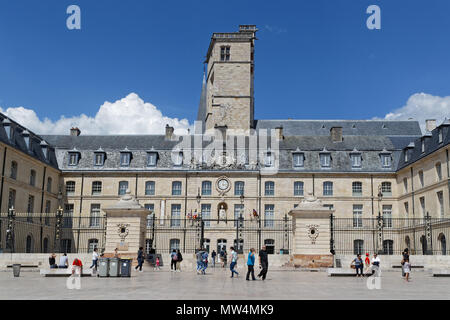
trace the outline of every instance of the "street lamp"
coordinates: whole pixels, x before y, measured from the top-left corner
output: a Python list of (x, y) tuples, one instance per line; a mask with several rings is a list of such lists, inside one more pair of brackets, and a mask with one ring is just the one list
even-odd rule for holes
[(379, 254), (382, 253), (381, 247), (383, 243), (383, 238), (382, 234), (383, 224), (381, 213), (381, 203), (383, 196), (382, 190), (382, 186), (381, 183), (378, 187), (378, 196), (377, 194), (378, 200), (378, 212), (377, 221), (378, 241), (378, 246), (377, 250)]
[(57, 210), (56, 217), (56, 223), (55, 244), (57, 250), (54, 251), (60, 251), (60, 237), (61, 225), (63, 214), (63, 210), (60, 205)]
[(8, 211), (8, 228), (6, 231), (6, 242), (10, 249), (12, 254), (14, 251), (14, 234), (13, 236), (14, 230), (13, 232), (14, 228), (15, 211), (14, 207), (10, 207)]

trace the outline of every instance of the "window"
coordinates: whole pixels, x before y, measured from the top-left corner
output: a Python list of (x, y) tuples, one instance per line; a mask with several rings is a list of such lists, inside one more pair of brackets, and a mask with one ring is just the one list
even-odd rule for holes
[(333, 194), (333, 182), (329, 181), (325, 181), (324, 183), (323, 181), (323, 196), (332, 196)]
[(75, 181), (67, 181), (66, 184), (66, 195), (69, 196), (74, 195), (75, 191)]
[(145, 184), (145, 195), (155, 195), (155, 182), (153, 181), (147, 181)]
[(170, 239), (170, 243), (169, 244), (171, 253), (174, 250), (179, 250), (180, 248), (180, 240), (178, 239)]
[(98, 239), (89, 239), (88, 242), (88, 253), (92, 253), (96, 247), (97, 249), (98, 247)]
[(425, 151), (425, 141), (423, 138), (421, 141), (421, 152), (424, 153)]
[(181, 219), (180, 221), (181, 213), (181, 205), (179, 204), (172, 204), (171, 207), (171, 227), (179, 227), (181, 224)]
[(100, 225), (100, 204), (91, 204), (90, 221), (90, 227), (99, 227)]
[(203, 181), (202, 184), (201, 194), (204, 195), (211, 195), (211, 189), (212, 185), (211, 181)]
[(425, 217), (426, 215), (425, 200), (425, 198), (424, 197), (420, 197), (419, 199), (421, 208), (422, 216)]
[(392, 228), (392, 205), (384, 205), (382, 206), (382, 210), (383, 226), (386, 228)]
[(301, 181), (295, 181), (294, 184), (294, 196), (303, 196), (304, 194), (304, 183)]
[(362, 182), (355, 181), (357, 182), (352, 182), (352, 195), (355, 196), (362, 196)]
[(51, 193), (52, 191), (52, 178), (50, 177), (48, 177), (47, 182), (47, 192)]
[(11, 169), (10, 178), (16, 180), (17, 178), (18, 167), (17, 162), (13, 161), (11, 163)]
[(46, 202), (45, 208), (45, 212), (46, 214), (44, 220), (44, 224), (48, 226), (50, 225), (50, 220), (49, 215), (51, 211), (51, 202), (52, 201), (48, 200)]
[(229, 61), (230, 59), (230, 46), (221, 46), (220, 61)]
[(382, 182), (381, 185), (381, 191), (383, 196), (391, 196), (392, 194), (391, 182)]
[(66, 228), (71, 228), (73, 223), (73, 220), (74, 204), (65, 204), (62, 226)]
[(47, 237), (43, 239), (43, 253), (48, 253), (49, 249), (49, 240)]
[(120, 155), (120, 166), (126, 167), (130, 165), (131, 157), (131, 153), (129, 152), (121, 152)]
[(100, 195), (102, 191), (102, 182), (100, 181), (93, 181), (92, 184), (92, 195)]
[(364, 251), (364, 240), (359, 239), (355, 239), (357, 240), (354, 240), (354, 255), (362, 254)]
[(303, 167), (304, 165), (304, 153), (293, 153), (293, 163), (294, 167)]
[(204, 226), (207, 227), (211, 226), (210, 225), (211, 213), (211, 204), (202, 204), (201, 207), (201, 215), (204, 222)]
[(274, 226), (274, 205), (272, 204), (267, 204), (265, 205), (264, 218), (264, 227), (269, 227), (269, 228)]
[(272, 181), (269, 181), (265, 182), (265, 195), (268, 196), (273, 196), (274, 194), (274, 182)]
[(29, 195), (28, 199), (27, 210), (27, 222), (32, 222), (32, 216), (34, 209), (34, 196), (30, 195)]
[(244, 187), (245, 185), (243, 181), (236, 181), (235, 183), (235, 187), (234, 194), (237, 196), (244, 195)]
[(147, 166), (156, 166), (157, 160), (157, 153), (155, 152), (148, 152), (147, 155)]
[(408, 182), (407, 178), (404, 178), (403, 181), (404, 188), (404, 192), (407, 193), (408, 191)]
[(31, 186), (35, 186), (36, 180), (36, 172), (35, 170), (31, 170), (30, 172), (29, 183)]
[(384, 240), (383, 243), (383, 254), (389, 255), (393, 255), (393, 240)]
[(172, 156), (173, 164), (176, 166), (181, 166), (183, 162), (183, 152), (174, 152), (173, 154), (172, 152)]
[(32, 253), (34, 248), (34, 243), (33, 239), (31, 235), (28, 235), (26, 239), (26, 253)]
[(155, 217), (154, 210), (154, 204), (145, 204), (144, 206), (147, 210), (151, 211), (151, 213), (147, 215), (147, 227), (153, 227), (153, 222)]
[(97, 166), (102, 166), (104, 165), (105, 153), (101, 152), (98, 152), (94, 153), (94, 165)]
[(440, 191), (436, 193), (438, 194), (437, 195), (438, 205), (440, 216), (442, 219), (444, 216), (444, 208), (443, 197), (443, 193), (444, 192)]
[(147, 254), (154, 253), (153, 248), (152, 250), (153, 244), (153, 239), (146, 239), (145, 246), (145, 253)]
[(266, 250), (267, 254), (274, 254), (275, 250), (275, 240), (273, 239), (265, 239), (264, 242), (265, 247), (266, 245)]
[(331, 163), (331, 155), (328, 153), (321, 153), (320, 156), (320, 163), (321, 167), (325, 168), (330, 167)]
[(265, 154), (264, 161), (264, 165), (267, 167), (272, 167), (274, 164), (274, 153), (272, 152), (268, 152), (266, 153)]
[(69, 161), (68, 165), (70, 166), (74, 166), (78, 165), (79, 159), (79, 153), (77, 152), (69, 152)]
[(128, 181), (120, 181), (119, 184), (119, 189), (118, 194), (120, 195), (124, 195), (128, 189)]
[(351, 158), (352, 168), (360, 168), (361, 166), (361, 154), (357, 153), (353, 154), (351, 154)]
[(242, 213), (242, 217), (245, 218), (244, 215), (244, 205), (242, 204), (235, 204), (234, 207), (234, 219), (235, 219), (234, 223), (234, 227), (236, 227), (239, 221), (240, 216)]
[(407, 148), (404, 153), (404, 162), (408, 162), (409, 160), (409, 151)]
[(391, 167), (391, 155), (389, 154), (381, 154), (381, 163), (382, 167), (386, 168)]
[(61, 242), (61, 251), (65, 253), (71, 253), (72, 251), (72, 240), (70, 239), (62, 239)]
[(8, 204), (8, 209), (12, 208), (16, 208), (15, 207), (16, 191), (14, 189), (10, 189), (9, 191)]
[(422, 170), (421, 169), (418, 173), (420, 183), (421, 187), (424, 187), (424, 175)]
[(437, 181), (441, 181), (442, 179), (442, 169), (441, 164), (439, 161), (435, 166), (436, 169)]
[(442, 143), (443, 141), (443, 135), (442, 128), (439, 128), (438, 135), (438, 143)]
[(181, 195), (182, 189), (182, 183), (179, 181), (173, 181), (172, 184), (172, 195)]
[(404, 202), (405, 218), (408, 218), (409, 216), (409, 204), (408, 202)]
[(353, 227), (356, 228), (362, 228), (363, 226), (363, 221), (362, 217), (363, 213), (363, 205), (353, 205)]

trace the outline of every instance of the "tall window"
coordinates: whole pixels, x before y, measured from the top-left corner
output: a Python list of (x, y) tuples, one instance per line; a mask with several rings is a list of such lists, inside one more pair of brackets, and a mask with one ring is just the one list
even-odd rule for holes
[(100, 204), (91, 204), (90, 221), (90, 227), (99, 227), (100, 225)]
[(210, 225), (211, 213), (211, 204), (202, 204), (201, 207), (201, 215), (204, 222), (204, 226), (207, 227), (211, 226)]
[(30, 195), (29, 195), (28, 199), (27, 210), (27, 222), (32, 222), (32, 216), (34, 209), (34, 196)]
[(220, 60), (223, 61), (229, 61), (230, 59), (230, 46), (221, 46), (220, 56)]
[(425, 151), (425, 141), (426, 140), (422, 139), (421, 144), (421, 152), (424, 153)]
[(128, 181), (120, 181), (119, 184), (119, 188), (118, 193), (119, 195), (123, 195), (127, 193), (126, 192), (128, 188)]
[(409, 204), (408, 202), (404, 202), (405, 218), (409, 218)]
[(153, 181), (147, 181), (145, 184), (145, 195), (155, 195), (155, 182)]
[(264, 165), (267, 167), (272, 167), (274, 164), (274, 153), (270, 152), (266, 152), (268, 153), (265, 153), (264, 161)]
[(352, 195), (355, 196), (362, 196), (362, 182), (354, 181), (356, 182), (352, 182)]
[(325, 181), (324, 183), (323, 181), (323, 196), (332, 196), (333, 194), (333, 182), (329, 181)]
[(362, 254), (364, 251), (364, 240), (359, 239), (355, 239), (357, 240), (354, 240), (354, 253), (355, 255)]
[(157, 158), (157, 153), (155, 152), (148, 152), (147, 155), (147, 166), (156, 166)]
[(244, 213), (244, 205), (242, 204), (235, 204), (234, 207), (234, 219), (235, 219), (234, 223), (234, 227), (236, 227), (238, 223), (240, 216), (242, 213), (242, 217), (245, 218)]
[(75, 191), (75, 181), (67, 181), (66, 184), (66, 195), (69, 196), (74, 195)]
[(438, 135), (438, 143), (442, 143), (443, 141), (443, 132), (442, 128), (439, 128)]
[(170, 239), (170, 240), (169, 244), (170, 248), (171, 253), (173, 250), (179, 250), (180, 248), (180, 240), (178, 239)]
[(155, 216), (154, 211), (154, 204), (146, 204), (144, 205), (145, 209), (149, 210), (151, 213), (147, 215), (147, 227), (153, 227), (153, 221)]
[(172, 155), (173, 164), (176, 166), (181, 166), (183, 162), (183, 152), (174, 152)]
[(52, 201), (48, 200), (46, 202), (45, 208), (45, 212), (46, 214), (44, 220), (44, 224), (48, 226), (49, 224), (50, 226), (50, 222), (49, 215), (51, 211), (51, 202)]
[(325, 168), (330, 167), (331, 163), (331, 155), (328, 153), (321, 153), (320, 156), (320, 163), (321, 167)]
[(404, 191), (406, 194), (408, 191), (408, 181), (406, 177), (403, 179)]
[(273, 227), (274, 225), (274, 205), (272, 204), (267, 204), (265, 205), (264, 218), (264, 227)]
[(303, 196), (304, 194), (304, 183), (301, 181), (295, 181), (294, 184), (294, 196)]
[(353, 205), (353, 227), (356, 228), (362, 228), (363, 226), (363, 221), (362, 217), (363, 213), (363, 205)]
[(387, 168), (387, 167), (391, 167), (391, 155), (389, 154), (381, 154), (381, 163), (382, 167)]
[(393, 255), (393, 240), (384, 240), (383, 243), (383, 254), (389, 255)]
[(438, 205), (440, 216), (442, 219), (444, 216), (444, 208), (443, 197), (443, 193), (444, 192), (440, 191), (436, 193), (438, 194), (437, 195)]
[(73, 221), (74, 204), (65, 204), (64, 212), (63, 217), (63, 227), (70, 228), (72, 227)]
[(181, 205), (179, 204), (172, 204), (171, 207), (171, 227), (179, 227), (181, 224)]
[(383, 205), (382, 208), (383, 222), (383, 226), (387, 228), (391, 228), (392, 226), (392, 205)]
[(8, 205), (8, 209), (12, 208), (16, 208), (15, 207), (16, 191), (13, 189), (9, 189)]
[(130, 165), (131, 157), (131, 153), (129, 152), (121, 152), (120, 155), (120, 166), (124, 166), (125, 167)]
[(424, 187), (424, 174), (422, 170), (421, 169), (418, 173), (420, 183), (421, 187)]
[(202, 184), (201, 194), (204, 195), (211, 195), (211, 189), (212, 185), (211, 181), (203, 181)]
[(272, 181), (269, 181), (265, 182), (265, 195), (268, 196), (273, 196), (274, 194), (274, 182)]
[(293, 153), (293, 166), (296, 167), (303, 167), (304, 165), (304, 154), (302, 153)]
[(61, 242), (61, 251), (67, 253), (71, 253), (72, 251), (72, 239), (62, 239)]
[(88, 242), (88, 253), (92, 253), (96, 247), (97, 249), (98, 247), (98, 239), (89, 239)]
[(442, 169), (441, 164), (439, 161), (435, 166), (436, 169), (437, 181), (441, 181), (442, 179)]
[(392, 194), (391, 182), (382, 182), (381, 187), (381, 191), (383, 196), (391, 196)]
[(360, 168), (361, 166), (361, 154), (357, 153), (353, 154), (351, 154), (352, 169), (353, 168)]
[(18, 165), (16, 161), (12, 161), (11, 164), (11, 169), (10, 178), (15, 180), (17, 179)]
[(79, 158), (79, 153), (77, 152), (69, 152), (69, 161), (68, 165), (71, 166), (76, 166), (78, 164)]
[(425, 217), (426, 215), (425, 200), (425, 198), (424, 197), (420, 197), (419, 199), (421, 208), (422, 216)]
[(244, 195), (244, 182), (242, 181), (236, 181), (235, 184), (235, 190), (234, 194), (237, 196)]
[(48, 177), (47, 182), (47, 192), (51, 193), (52, 191), (52, 178), (50, 177)]
[(105, 154), (102, 152), (97, 152), (95, 153), (94, 154), (94, 165), (97, 166), (103, 166), (104, 164), (104, 160)]
[(92, 184), (92, 195), (100, 195), (102, 191), (102, 182), (100, 181), (93, 181)]
[(31, 170), (30, 172), (30, 176), (29, 183), (31, 186), (35, 186), (36, 180), (36, 172), (35, 170)]
[(179, 181), (173, 181), (172, 184), (172, 195), (181, 195), (182, 191), (182, 183)]

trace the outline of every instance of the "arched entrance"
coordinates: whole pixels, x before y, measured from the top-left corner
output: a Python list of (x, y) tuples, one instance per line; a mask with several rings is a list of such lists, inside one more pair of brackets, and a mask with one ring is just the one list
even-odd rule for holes
[(425, 236), (426, 235), (422, 235), (420, 239), (421, 244), (422, 248), (422, 254), (425, 255), (427, 254), (427, 240)]
[(444, 234), (442, 233), (440, 233), (438, 237), (439, 243), (440, 241), (441, 249), (441, 253), (442, 255), (446, 255), (447, 251), (446, 246), (446, 239)]

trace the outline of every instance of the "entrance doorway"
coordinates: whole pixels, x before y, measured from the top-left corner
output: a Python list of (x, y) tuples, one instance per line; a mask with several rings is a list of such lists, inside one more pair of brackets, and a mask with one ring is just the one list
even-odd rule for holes
[(220, 253), (221, 249), (222, 250), (226, 251), (227, 247), (227, 240), (225, 239), (218, 239), (217, 242), (217, 253)]

